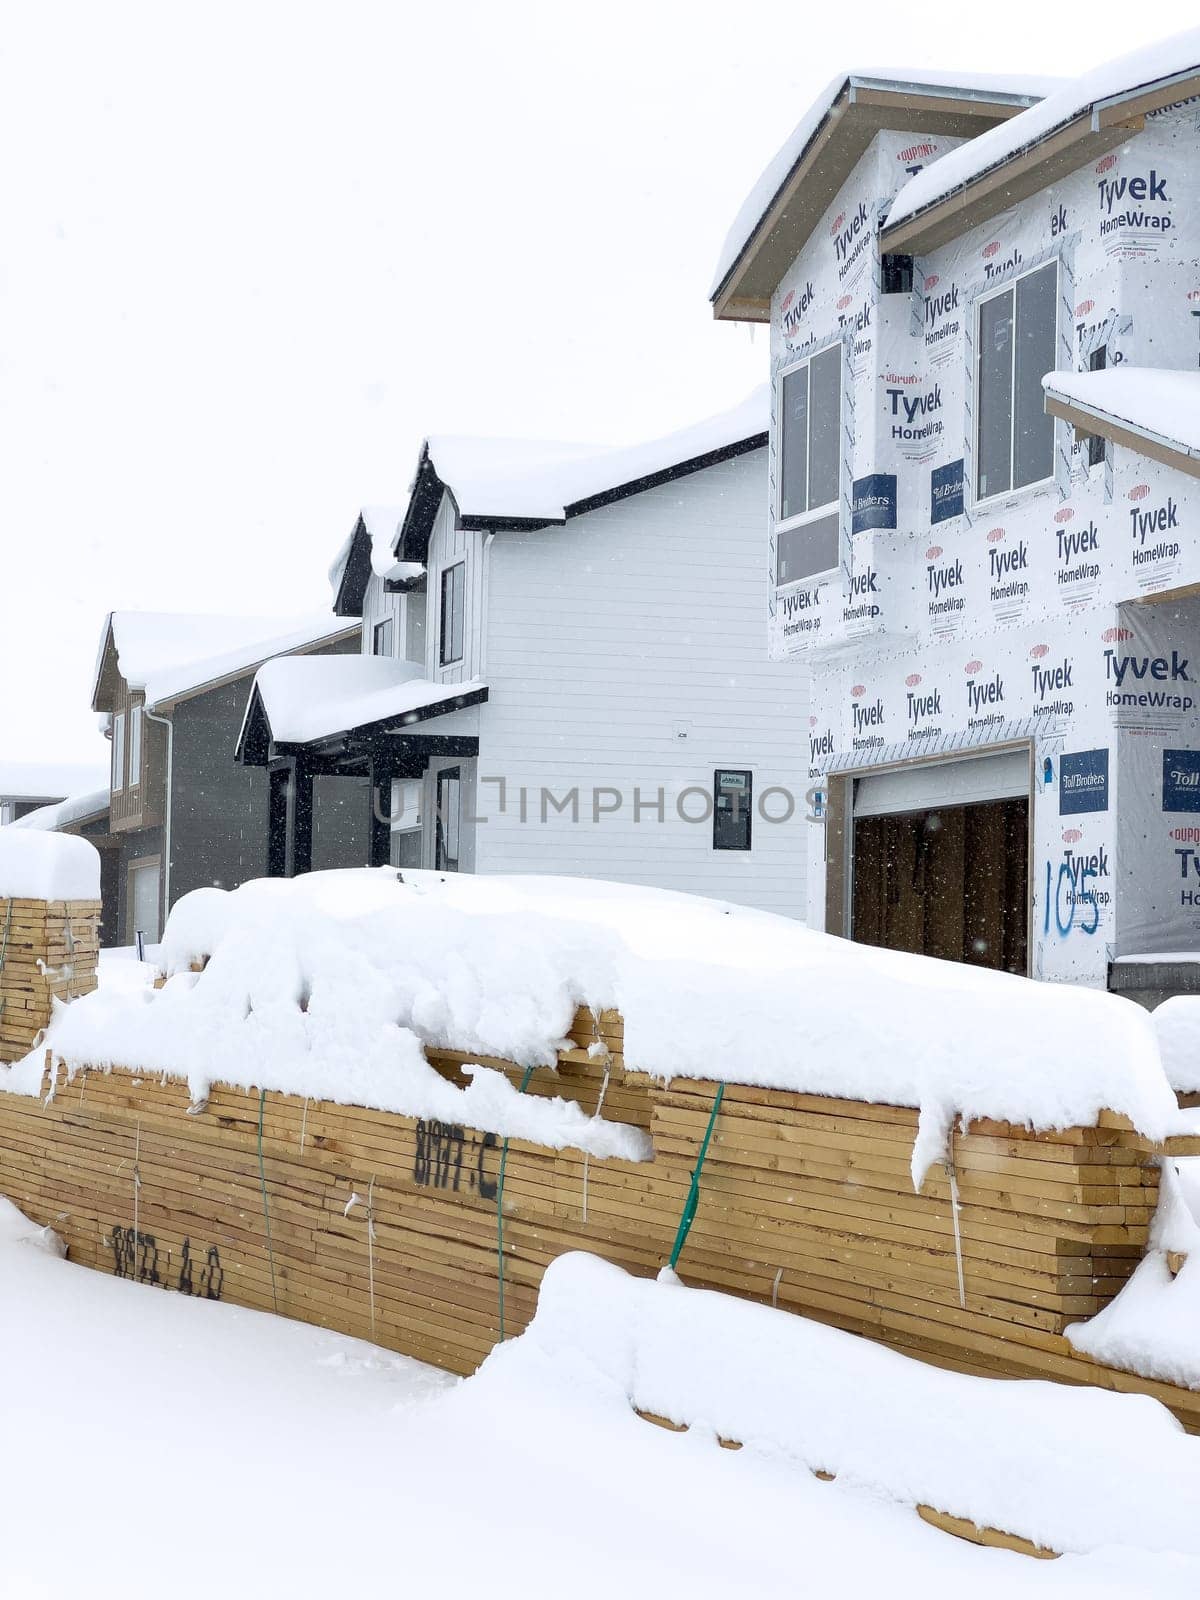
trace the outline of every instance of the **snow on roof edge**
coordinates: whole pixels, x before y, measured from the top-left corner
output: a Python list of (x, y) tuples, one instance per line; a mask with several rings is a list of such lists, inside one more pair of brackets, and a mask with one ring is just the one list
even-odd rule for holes
[[(1140, 368), (1122, 364), (1093, 372), (1050, 372), (1041, 379), (1046, 394), (1086, 412), (1100, 424), (1107, 423), (1138, 434), (1181, 455), (1200, 459), (1200, 373), (1189, 370)], [(1190, 421), (1194, 424), (1189, 435), (1185, 424)]]
[(971, 95), (983, 101), (1032, 105), (1061, 84), (1062, 80), (1038, 75), (955, 74), (952, 82), (948, 74), (907, 68), (902, 73), (868, 72), (845, 72), (832, 79), (820, 93), (769, 162), (739, 208), (725, 237), (709, 293), (710, 302), (716, 299), (752, 241), (757, 230), (843, 91), (856, 86), (894, 89), (917, 88), (925, 93)]
[(1039, 144), (1072, 121), (1132, 95), (1200, 70), (1200, 28), (1179, 32), (1113, 58), (1065, 83), (1061, 88), (1013, 118), (982, 133), (912, 177), (896, 195), (884, 227), (889, 228), (916, 217)]

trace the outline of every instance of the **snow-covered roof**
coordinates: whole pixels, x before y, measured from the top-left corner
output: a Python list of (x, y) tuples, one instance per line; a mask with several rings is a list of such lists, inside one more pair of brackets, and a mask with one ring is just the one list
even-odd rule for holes
[(96, 817), (107, 813), (110, 801), (110, 785), (106, 782), (102, 787), (72, 795), (57, 803), (40, 807), (15, 821), (12, 827), (47, 831), (57, 831), (83, 819)]
[(372, 505), (362, 507), (350, 532), (340, 546), (328, 573), (331, 588), (337, 592), (356, 536), (360, 526), (364, 529), (369, 543), (372, 568), (376, 575), (386, 577), (390, 575), (387, 569), (394, 563), (393, 553), (405, 512), (405, 506)]
[(886, 221), (889, 229), (931, 207), (1083, 115), (1100, 112), (1114, 103), (1177, 77), (1182, 78), (1200, 71), (1200, 29), (1192, 29), (1143, 47), (1104, 64), (1066, 83), (1024, 112), (970, 140), (912, 177), (898, 193)]
[[(525, 1064), (552, 1064), (579, 1004), (623, 1013), (626, 1065), (660, 1077), (706, 1078), (921, 1108), (913, 1176), (941, 1157), (954, 1116), (989, 1117), (1045, 1129), (1095, 1123), (1102, 1109), (1124, 1114), (1151, 1139), (1177, 1131), (1183, 1117), (1163, 1070), (1149, 1014), (1116, 996), (853, 943), (774, 915), (688, 895), (573, 878), (440, 874), (382, 868), (254, 881), (231, 893), (206, 888), (182, 899), (172, 911), (161, 950), (174, 979), (148, 1007), (141, 994), (109, 1008), (88, 998), (66, 1008), (48, 1043), (67, 1060), (187, 1073), (203, 1091), (205, 1077), (398, 1109), (397, 1060), (413, 1040)], [(212, 958), (198, 980), (187, 969), (200, 955)]]
[(97, 788), (107, 777), (107, 766), (103, 763), (28, 762), (0, 760), (0, 798), (12, 800), (60, 800), (78, 791)]
[(303, 744), (381, 722), (400, 723), (422, 721), (439, 706), (447, 709), (455, 702), (485, 692), (485, 685), (476, 680), (454, 684), (433, 683), (421, 677), (417, 665), (384, 657), (350, 655), (321, 657), (291, 656), (268, 661), (257, 673), (247, 709), (247, 721), (257, 701), (262, 706), (274, 743)]
[(632, 446), (601, 448), (562, 443), (434, 435), (425, 442), (428, 458), (443, 485), (452, 492), (461, 517), (558, 524), (596, 498), (764, 436), (769, 426), (768, 387), (760, 386), (736, 407), (657, 439)]
[(1030, 105), (1058, 88), (1062, 79), (1035, 75), (1001, 75), (950, 72), (927, 69), (880, 70), (838, 74), (822, 91), (765, 168), (738, 211), (722, 246), (709, 295), (714, 299), (794, 170), (844, 92), (856, 90), (902, 92), (913, 89), (925, 96), (941, 96), (976, 100), (979, 104)]
[(1130, 367), (1124, 364), (1098, 371), (1049, 373), (1042, 381), (1047, 396), (1096, 421), (1098, 433), (1113, 429), (1136, 435), (1176, 453), (1200, 461), (1200, 372)]
[(327, 612), (303, 617), (246, 617), (215, 615), (120, 611), (111, 613), (102, 632), (94, 679), (93, 707), (100, 695), (110, 637), (118, 671), (132, 689), (144, 691), (150, 708), (249, 669), (277, 653), (308, 647), (345, 635), (347, 625)]

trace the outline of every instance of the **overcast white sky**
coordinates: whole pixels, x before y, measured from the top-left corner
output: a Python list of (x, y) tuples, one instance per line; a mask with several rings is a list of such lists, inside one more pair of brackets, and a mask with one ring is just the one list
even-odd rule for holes
[(859, 0), (824, 9), (802, 0), (611, 0), (280, 3), (0, 3), (0, 674), (0, 759), (106, 757), (87, 704), (99, 628), (112, 607), (292, 614), (327, 604), (326, 569), (362, 502), (401, 500), (425, 432), (458, 431), (624, 442), (655, 435), (732, 404), (766, 376), (766, 339), (712, 322), (705, 296), (721, 238), (748, 188), (823, 84), (845, 66), (913, 65), (1070, 74), (1195, 21), (1194, 0), (1049, 6), (1042, 0), (919, 6)]

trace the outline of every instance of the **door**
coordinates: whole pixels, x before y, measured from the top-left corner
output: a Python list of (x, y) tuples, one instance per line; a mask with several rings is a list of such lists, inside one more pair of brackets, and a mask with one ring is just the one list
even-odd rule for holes
[(160, 902), (160, 864), (157, 857), (145, 861), (131, 863), (128, 876), (128, 942), (133, 945), (139, 932), (143, 934), (146, 943), (158, 943), (160, 938), (159, 906)]

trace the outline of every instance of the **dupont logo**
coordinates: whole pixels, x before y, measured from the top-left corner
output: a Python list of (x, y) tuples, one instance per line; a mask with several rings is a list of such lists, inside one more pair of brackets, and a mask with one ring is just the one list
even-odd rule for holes
[(1073, 508), (1069, 506), (1065, 506), (1055, 513), (1053, 521), (1057, 524), (1064, 524), (1073, 520), (1075, 513)]
[(1117, 157), (1115, 154), (1111, 153), (1106, 155), (1097, 162), (1094, 169), (1097, 175), (1101, 175), (1109, 171), (1116, 165)]
[(1046, 644), (1043, 643), (1034, 645), (1029, 652), (1031, 658), (1036, 661), (1043, 659), (1049, 652), (1050, 647)]
[(930, 292), (937, 286), (940, 281), (939, 275), (935, 274), (931, 274), (924, 279), (924, 288), (926, 293)]
[(973, 659), (965, 665), (964, 670), (968, 675), (976, 675), (982, 668), (982, 662), (977, 659)]
[(1136, 485), (1128, 491), (1127, 496), (1130, 500), (1136, 502), (1145, 498), (1151, 493), (1151, 489), (1150, 485), (1144, 483)]
[(997, 240), (993, 240), (983, 247), (981, 254), (985, 260), (991, 260), (998, 254), (1001, 249), (1001, 243)]
[(1063, 830), (1062, 835), (1063, 842), (1067, 844), (1073, 844), (1079, 842), (1083, 836), (1082, 830), (1078, 828), (1068, 828)]
[(832, 222), (829, 230), (831, 238), (835, 236), (840, 232), (846, 221), (846, 214), (843, 210)]
[(935, 545), (928, 547), (925, 553), (925, 558), (930, 561), (934, 561), (941, 557), (943, 551), (942, 547)]
[(1105, 629), (1101, 636), (1102, 642), (1109, 643), (1125, 642), (1133, 637), (1133, 631), (1127, 628), (1116, 626)]
[(921, 142), (907, 147), (898, 153), (896, 159), (901, 165), (908, 167), (915, 162), (924, 162), (936, 155), (938, 147), (934, 142)]
[(990, 544), (995, 544), (1001, 542), (1006, 538), (1005, 529), (1001, 527), (990, 529), (986, 536), (986, 541)]
[(808, 721), (810, 728), (817, 726), (818, 719), (816, 716), (810, 715)]
[(1094, 299), (1085, 299), (1078, 304), (1075, 309), (1075, 315), (1078, 317), (1084, 317), (1091, 313), (1095, 306)]
[(837, 311), (844, 311), (853, 301), (853, 296), (849, 294), (844, 294), (837, 300)]
[(1189, 291), (1186, 298), (1189, 303), (1194, 303), (1200, 300), (1200, 289), (1194, 289)]
[(922, 675), (919, 673), (912, 673), (907, 676), (905, 680), (906, 687), (910, 688), (914, 688), (922, 682)]
[(851, 692), (852, 697), (857, 698), (861, 698), (866, 692), (866, 686), (862, 684), (857, 684), (852, 687)]

